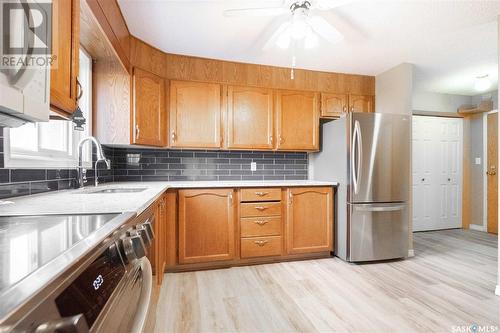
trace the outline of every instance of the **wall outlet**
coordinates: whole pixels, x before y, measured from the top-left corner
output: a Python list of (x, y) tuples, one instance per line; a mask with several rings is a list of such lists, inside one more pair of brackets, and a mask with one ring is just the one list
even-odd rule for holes
[(481, 165), (481, 158), (477, 157), (475, 159), (475, 164), (477, 165)]
[(256, 171), (257, 169), (257, 163), (255, 162), (251, 162), (251, 171)]

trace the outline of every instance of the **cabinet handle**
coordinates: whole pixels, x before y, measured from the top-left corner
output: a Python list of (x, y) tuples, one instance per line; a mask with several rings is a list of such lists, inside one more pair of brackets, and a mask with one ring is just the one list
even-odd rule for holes
[(81, 84), (77, 76), (76, 80), (77, 92), (76, 101), (78, 102), (81, 98), (83, 95), (83, 89)]
[(255, 195), (260, 196), (258, 197), (262, 197), (265, 196), (269, 194), (269, 192), (255, 192)]
[(171, 136), (172, 143), (173, 142), (177, 141), (176, 140), (176, 135), (175, 131), (172, 131)]
[(346, 113), (348, 112), (348, 110), (346, 105), (344, 105), (343, 108), (343, 112)]
[(229, 201), (231, 206), (233, 203), (233, 195), (231, 191), (228, 195)]
[(257, 206), (254, 208), (260, 211), (263, 211), (267, 209), (268, 207), (261, 206)]
[(285, 140), (280, 134), (279, 139), (279, 143), (282, 144), (286, 141)]
[(260, 240), (258, 241), (254, 241), (255, 244), (261, 247), (266, 245), (269, 242), (266, 240)]
[(270, 144), (273, 145), (273, 143), (274, 139), (272, 135), (269, 137)]
[(268, 223), (269, 221), (262, 220), (258, 220), (253, 222), (257, 224), (260, 226), (262, 226)]
[(351, 112), (354, 112), (354, 106), (351, 107)]
[(289, 193), (289, 204), (291, 205), (293, 202), (293, 195), (291, 191)]
[(140, 135), (140, 129), (138, 125), (137, 124), (135, 129), (136, 131), (136, 139), (139, 139)]

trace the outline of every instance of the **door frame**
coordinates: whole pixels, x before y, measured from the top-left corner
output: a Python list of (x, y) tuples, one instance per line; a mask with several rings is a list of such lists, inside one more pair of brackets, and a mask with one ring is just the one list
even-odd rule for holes
[(487, 112), (483, 113), (483, 163), (482, 162), (483, 170), (483, 221), (482, 225), (478, 226), (471, 224), (469, 225), (469, 229), (487, 232), (488, 228), (487, 224), (488, 218), (487, 213), (488, 215), (488, 198), (487, 177), (486, 173), (488, 169), (487, 163), (488, 131), (488, 122), (487, 124), (488, 115), (491, 114), (498, 113), (498, 110), (494, 110)]

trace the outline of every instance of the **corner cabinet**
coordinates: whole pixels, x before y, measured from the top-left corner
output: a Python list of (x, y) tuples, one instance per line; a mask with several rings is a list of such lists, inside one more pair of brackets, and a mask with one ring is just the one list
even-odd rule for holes
[(198, 263), (231, 260), (235, 258), (235, 226), (236, 222), (233, 195), (235, 194), (233, 189), (202, 189), (198, 190), (179, 190), (179, 216), (178, 225), (179, 229), (178, 242), (178, 258), (180, 264)]
[(222, 92), (221, 84), (179, 81), (171, 81), (170, 86), (170, 146), (174, 148), (222, 148), (221, 122)]
[(306, 187), (302, 188), (289, 188), (287, 192), (287, 211), (286, 234), (287, 243), (286, 248), (288, 254), (297, 254), (319, 252), (333, 251), (333, 191), (330, 187)]
[(277, 137), (277, 146), (278, 150), (289, 150), (312, 151), (319, 150), (319, 118), (320, 114), (319, 110), (320, 106), (319, 93), (298, 91), (277, 91), (276, 96)]
[(229, 86), (227, 94), (227, 135), (226, 146), (230, 149), (273, 149), (274, 145), (273, 128), (274, 119), (273, 94), (272, 89), (257, 88), (237, 86)]
[(131, 132), (132, 144), (155, 146), (167, 146), (167, 116), (165, 104), (165, 80), (159, 76), (138, 68), (134, 68), (132, 80), (132, 107)]
[(79, 38), (80, 4), (80, 0), (52, 0), (52, 54), (56, 59), (56, 65), (51, 70), (50, 77), (50, 102), (52, 110), (68, 118), (76, 109), (78, 90), (77, 83), (77, 79), (79, 68), (79, 49), (80, 45)]

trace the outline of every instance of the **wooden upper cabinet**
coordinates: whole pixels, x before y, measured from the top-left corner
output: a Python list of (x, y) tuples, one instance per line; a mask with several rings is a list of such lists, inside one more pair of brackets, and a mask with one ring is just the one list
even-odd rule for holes
[(348, 112), (348, 95), (344, 94), (321, 93), (321, 117), (330, 118), (337, 118)]
[(234, 149), (272, 149), (274, 144), (273, 131), (273, 120), (274, 116), (273, 105), (273, 91), (270, 89), (246, 87), (234, 86), (228, 86), (227, 131), (227, 148)]
[(179, 251), (179, 263), (183, 264), (227, 260), (235, 259), (235, 226), (236, 222), (233, 198), (234, 193), (234, 189), (204, 189), (200, 190), (179, 190), (179, 237), (178, 241)]
[(358, 95), (350, 94), (349, 97), (349, 112), (374, 112), (374, 98), (373, 96), (363, 95)]
[(292, 254), (322, 252), (333, 251), (333, 191), (331, 187), (306, 187), (304, 188), (292, 188), (288, 189), (287, 221), (286, 225), (287, 253)]
[(77, 86), (77, 79), (79, 68), (79, 33), (80, 5), (79, 0), (52, 0), (52, 53), (57, 59), (55, 65), (51, 68), (50, 97), (50, 102), (53, 110), (65, 116), (69, 116), (76, 110), (78, 89)]
[(221, 125), (221, 85), (212, 83), (208, 83), (177, 81), (171, 81), (170, 88), (170, 146), (177, 148), (219, 148), (222, 146)]
[(311, 92), (291, 91), (278, 91), (276, 96), (277, 138), (277, 147), (281, 150), (319, 150), (319, 94)]
[(167, 115), (165, 105), (165, 80), (158, 76), (138, 68), (134, 68), (132, 82), (132, 122), (131, 135), (133, 144), (157, 146), (167, 146)]

